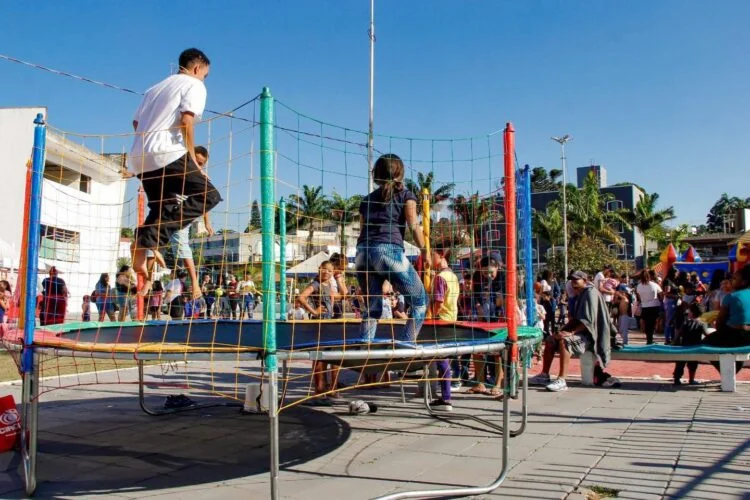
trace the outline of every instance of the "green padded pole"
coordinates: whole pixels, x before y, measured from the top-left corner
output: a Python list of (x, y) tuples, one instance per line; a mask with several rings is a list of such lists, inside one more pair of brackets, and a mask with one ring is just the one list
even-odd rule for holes
[(279, 284), (280, 306), (280, 320), (287, 320), (287, 294), (286, 271), (286, 202), (282, 197), (279, 202), (279, 233), (280, 255), (280, 279)]
[(261, 151), (261, 191), (262, 265), (263, 325), (263, 334), (264, 348), (266, 352), (266, 367), (269, 372), (275, 372), (277, 368), (276, 345), (276, 316), (275, 312), (276, 292), (275, 280), (274, 223), (275, 200), (274, 189), (274, 100), (268, 87), (264, 87), (261, 96), (261, 115), (260, 119)]

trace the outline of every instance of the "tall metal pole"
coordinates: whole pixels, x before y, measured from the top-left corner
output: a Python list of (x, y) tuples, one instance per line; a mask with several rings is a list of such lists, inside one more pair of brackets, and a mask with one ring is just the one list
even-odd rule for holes
[(563, 187), (562, 192), (563, 212), (564, 264), (565, 279), (567, 280), (569, 271), (568, 266), (568, 245), (567, 210), (566, 190), (567, 182), (567, 169), (565, 149), (565, 144), (573, 138), (567, 134), (560, 137), (552, 137), (551, 139), (559, 143), (561, 147), (561, 159), (563, 175)]
[(369, 123), (367, 151), (368, 167), (368, 191), (371, 192), (374, 190), (374, 181), (372, 172), (373, 164), (374, 134), (374, 75), (375, 33), (374, 14), (375, 0), (370, 0), (370, 27), (368, 33), (370, 42), (370, 76), (369, 99)]

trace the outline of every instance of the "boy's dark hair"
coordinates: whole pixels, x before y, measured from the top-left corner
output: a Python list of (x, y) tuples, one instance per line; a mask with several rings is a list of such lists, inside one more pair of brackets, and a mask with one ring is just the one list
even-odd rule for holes
[(442, 247), (437, 247), (432, 249), (432, 251), (444, 258), (449, 260), (450, 254), (450, 249)]
[(209, 158), (209, 153), (207, 149), (203, 146), (195, 146), (194, 149), (196, 155), (200, 155), (199, 154), (203, 156), (207, 159)]
[(499, 267), (499, 264), (497, 260), (491, 257), (487, 256), (481, 258), (480, 263), (480, 267), (484, 268), (485, 267), (493, 266), (495, 267)]
[(705, 307), (700, 303), (696, 302), (693, 302), (689, 305), (688, 310), (694, 318), (699, 318), (705, 311)]
[(201, 64), (210, 65), (210, 61), (206, 55), (200, 50), (196, 48), (190, 48), (185, 50), (180, 54), (178, 62), (180, 67), (185, 69), (189, 69), (193, 66), (197, 64)]
[(177, 273), (176, 275), (178, 279), (183, 279), (187, 278), (188, 274), (186, 270), (182, 269), (180, 269)]

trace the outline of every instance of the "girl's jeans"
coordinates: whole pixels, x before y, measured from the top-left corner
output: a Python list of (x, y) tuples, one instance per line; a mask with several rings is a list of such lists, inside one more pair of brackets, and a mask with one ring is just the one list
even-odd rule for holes
[(370, 245), (364, 244), (358, 245), (355, 261), (356, 274), (359, 285), (366, 293), (361, 332), (363, 342), (369, 342), (376, 337), (377, 325), (377, 320), (381, 318), (382, 310), (383, 282), (387, 279), (396, 291), (400, 292), (404, 297), (406, 305), (411, 312), (403, 331), (400, 340), (409, 341), (415, 341), (425, 319), (427, 304), (427, 295), (423, 285), (416, 271), (409, 262), (402, 247), (392, 244), (379, 243)]

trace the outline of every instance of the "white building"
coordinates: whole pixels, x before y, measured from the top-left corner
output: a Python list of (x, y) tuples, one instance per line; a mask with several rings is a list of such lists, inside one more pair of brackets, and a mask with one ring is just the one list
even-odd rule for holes
[[(80, 311), (83, 295), (90, 294), (102, 272), (112, 273), (110, 282), (114, 284), (114, 275), (119, 246), (125, 187), (121, 174), (122, 166), (120, 162), (92, 151), (48, 130), (42, 192), (41, 239), (39, 256), (40, 280), (48, 267), (55, 266), (66, 283), (70, 294), (68, 314), (76, 317)], [(47, 115), (46, 108), (0, 108), (0, 169), (3, 191), (3, 208), (0, 212), (1, 239), (8, 255), (0, 255), (0, 261), (17, 268), (22, 246), (27, 164), (32, 156), (35, 118), (38, 112)]]

